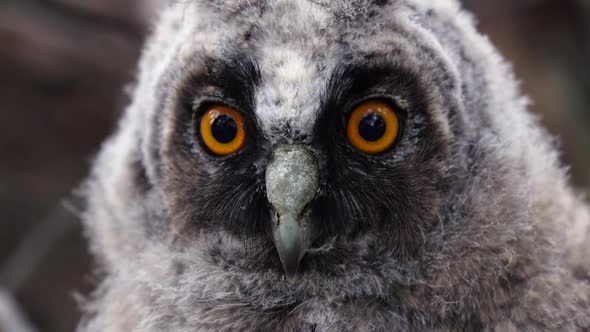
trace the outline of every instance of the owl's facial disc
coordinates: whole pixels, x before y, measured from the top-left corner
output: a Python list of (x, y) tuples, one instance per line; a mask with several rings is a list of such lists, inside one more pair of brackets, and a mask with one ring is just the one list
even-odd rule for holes
[(313, 231), (311, 223), (307, 219), (303, 212), (308, 203), (314, 198), (318, 189), (318, 174), (317, 165), (311, 153), (307, 148), (297, 145), (285, 145), (279, 147), (274, 151), (272, 160), (266, 169), (266, 186), (268, 199), (278, 214), (278, 219), (273, 225), (273, 232), (274, 242), (286, 275), (289, 282), (293, 283), (296, 277), (299, 264), (313, 240)]

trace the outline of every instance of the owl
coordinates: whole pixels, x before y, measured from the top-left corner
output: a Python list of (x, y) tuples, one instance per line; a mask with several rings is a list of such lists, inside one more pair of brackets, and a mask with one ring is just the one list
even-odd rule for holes
[(527, 104), (509, 67), (485, 37), (477, 32), (472, 18), (455, 0), (193, 0), (172, 2), (163, 10), (143, 53), (132, 98), (115, 132), (103, 145), (84, 189), (87, 205), (83, 222), (97, 263), (98, 288), (83, 303), (84, 314), (79, 331), (581, 331), (590, 329), (590, 213), (582, 198), (571, 187), (552, 138), (527, 111)]

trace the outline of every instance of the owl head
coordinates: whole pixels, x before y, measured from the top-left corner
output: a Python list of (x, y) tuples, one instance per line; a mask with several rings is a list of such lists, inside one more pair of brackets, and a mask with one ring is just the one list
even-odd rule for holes
[(565, 191), (564, 177), (545, 135), (527, 113), (509, 69), (486, 40), (474, 30), (470, 17), (453, 0), (327, 1), (179, 1), (165, 10), (144, 52), (132, 101), (115, 135), (105, 143), (88, 186), (89, 207), (85, 221), (96, 252), (113, 285), (149, 288), (150, 296), (137, 296), (136, 303), (158, 304), (161, 312), (136, 311), (153, 321), (171, 316), (185, 318), (184, 322), (220, 317), (244, 322), (238, 311), (225, 310), (221, 316), (219, 305), (238, 304), (273, 313), (292, 310), (320, 299), (378, 305), (391, 298), (414, 305), (414, 318), (431, 311), (456, 317), (467, 312), (486, 285), (502, 283), (505, 269), (534, 263), (537, 259), (514, 254), (553, 231), (553, 226), (533, 230), (530, 211), (552, 204), (542, 190), (548, 186)]
[(460, 83), (452, 74), (454, 69), (425, 31), (399, 32), (401, 23), (412, 24), (411, 7), (398, 3), (353, 2), (338, 4), (287, 1), (274, 3), (205, 3), (197, 5), (182, 5), (183, 20), (176, 22), (180, 38), (167, 59), (162, 54), (158, 60), (163, 71), (150, 83), (155, 84), (155, 112), (144, 112), (147, 121), (141, 131), (147, 179), (160, 189), (170, 217), (169, 224), (185, 240), (191, 233), (220, 235), (245, 243), (243, 257), (239, 261), (245, 271), (273, 271), (291, 281), (304, 280), (306, 273), (332, 273), (335, 266), (347, 265), (341, 249), (328, 250), (322, 254), (306, 254), (320, 248), (347, 243), (348, 249), (376, 245), (402, 262), (415, 255), (424, 233), (436, 223), (446, 195), (450, 194), (449, 177), (462, 147), (453, 136), (458, 134), (465, 143), (464, 124), (459, 128), (448, 120), (461, 124)]

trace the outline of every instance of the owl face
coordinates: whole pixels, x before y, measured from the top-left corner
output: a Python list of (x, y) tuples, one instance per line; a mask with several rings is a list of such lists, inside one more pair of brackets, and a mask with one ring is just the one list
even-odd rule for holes
[[(246, 276), (255, 273), (276, 281), (311, 285), (330, 279), (348, 278), (352, 271), (368, 271), (377, 277), (386, 268), (398, 271), (418, 257), (428, 231), (436, 223), (452, 189), (449, 183), (450, 156), (458, 153), (453, 141), (455, 127), (462, 124), (453, 69), (439, 51), (440, 46), (426, 31), (416, 30), (410, 14), (416, 10), (408, 4), (376, 2), (366, 6), (331, 5), (327, 3), (277, 1), (272, 7), (264, 4), (237, 5), (191, 4), (169, 12), (170, 26), (162, 29), (174, 29), (178, 39), (167, 41), (168, 49), (152, 73), (156, 109), (147, 116), (142, 150), (147, 162), (147, 175), (158, 187), (165, 203), (172, 241), (180, 247), (203, 246), (210, 263)], [(416, 32), (426, 37), (415, 39)]]
[[(264, 293), (247, 295), (250, 302), (271, 298), (283, 303), (288, 293), (290, 299), (323, 296), (376, 296), (397, 285), (424, 256), (430, 230), (454, 212), (449, 201), (461, 189), (455, 180), (465, 158), (470, 134), (460, 98), (460, 84), (455, 68), (431, 30), (422, 28), (426, 13), (411, 2), (341, 2), (334, 4), (303, 1), (249, 2), (180, 3), (167, 10), (143, 60), (136, 99), (128, 112), (130, 136), (139, 137), (139, 148), (133, 166), (141, 165), (134, 187), (146, 205), (139, 214), (150, 240), (163, 245), (158, 262), (172, 259), (170, 267), (191, 275), (196, 283), (204, 283), (212, 274), (202, 275), (204, 265), (228, 277), (228, 288), (235, 284)], [(355, 290), (351, 286), (360, 282), (366, 286)], [(155, 248), (152, 242), (139, 248)]]

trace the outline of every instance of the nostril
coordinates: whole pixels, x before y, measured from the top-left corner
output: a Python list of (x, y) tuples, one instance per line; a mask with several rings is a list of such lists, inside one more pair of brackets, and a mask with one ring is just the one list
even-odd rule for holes
[(274, 211), (273, 216), (272, 214), (272, 219), (273, 225), (277, 226), (279, 223), (280, 217), (278, 212)]

